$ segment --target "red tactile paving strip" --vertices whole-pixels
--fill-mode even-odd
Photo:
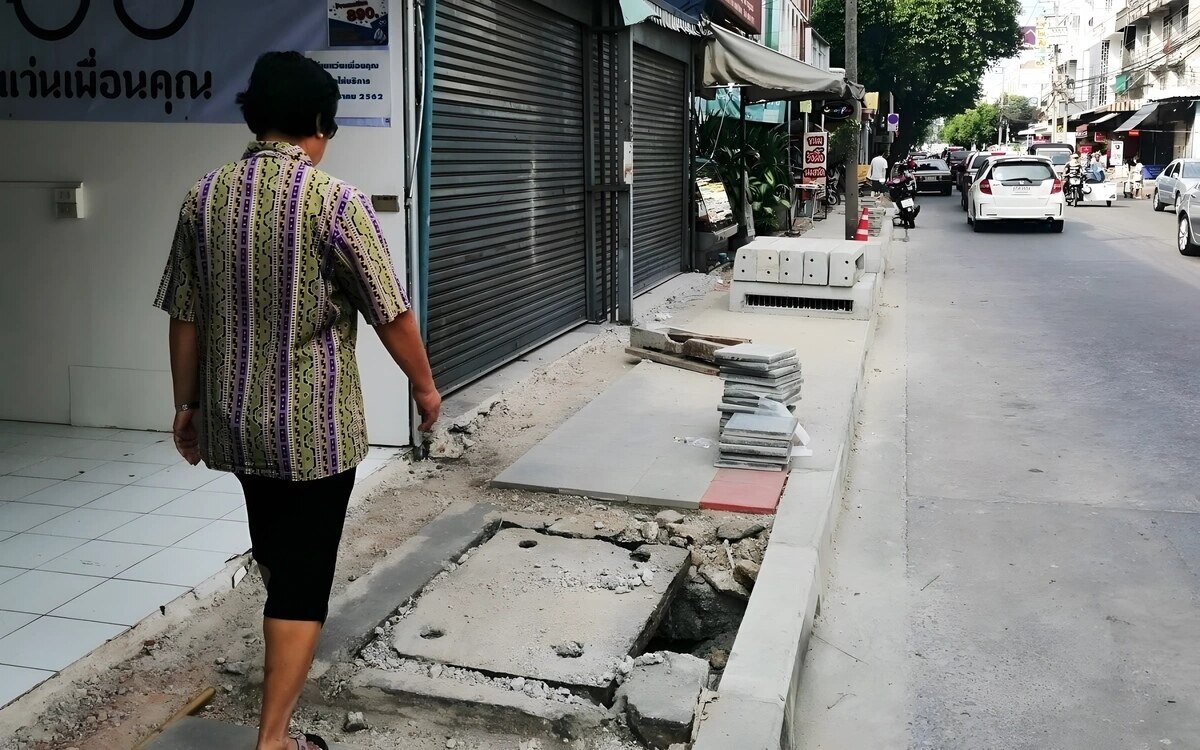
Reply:
[[[770,472],[741,469],[719,469],[700,502],[700,508],[735,512],[769,514],[775,512],[787,477],[787,471]]]

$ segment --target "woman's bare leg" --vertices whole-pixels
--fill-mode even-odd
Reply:
[[[265,641],[265,665],[260,727],[257,750],[290,750],[295,745],[287,737],[288,728],[310,669],[322,626],[321,622],[284,620],[266,617],[263,626]]]

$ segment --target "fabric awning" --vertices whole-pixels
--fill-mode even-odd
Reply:
[[[1092,122],[1089,126],[1093,126],[1109,121],[1118,117],[1119,113],[1114,112],[1106,114]]]
[[[1143,106],[1124,122],[1116,128],[1114,132],[1125,132],[1136,128],[1144,121],[1153,115],[1160,105],[1157,103],[1150,103]]]
[[[861,99],[865,96],[865,89],[861,85],[847,82],[842,75],[820,69],[771,49],[720,27],[711,25],[707,28],[711,35],[707,42],[705,53],[703,86],[710,89],[731,85],[739,87],[744,101],[748,103],[784,100]]]

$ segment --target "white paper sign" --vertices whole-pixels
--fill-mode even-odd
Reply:
[[[338,109],[338,119],[390,119],[392,112],[389,53],[385,51],[339,50],[307,52],[308,56],[320,63],[338,82],[342,99]]]

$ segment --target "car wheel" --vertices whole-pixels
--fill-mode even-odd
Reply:
[[[1153,210],[1160,212],[1166,209],[1163,205],[1159,202],[1159,195],[1157,189],[1156,189],[1152,197],[1152,202]]]
[[[1111,207],[1113,202],[1111,200],[1107,200],[1109,201],[1106,201],[1106,205],[1109,207]]]
[[[960,200],[961,207],[964,212],[967,211],[967,198],[966,193],[963,193],[961,197],[961,202]]]
[[[1177,237],[1178,241],[1177,245],[1180,253],[1186,256],[1195,256],[1200,255],[1200,245],[1195,244],[1192,238],[1189,225],[1189,220],[1186,214],[1179,216],[1178,230]]]
[[[978,221],[974,221],[972,224],[973,231],[976,233],[982,233],[984,230],[984,222]]]
[[[1059,220],[1051,222],[1050,231],[1054,233],[1062,233],[1065,225],[1065,221]]]

